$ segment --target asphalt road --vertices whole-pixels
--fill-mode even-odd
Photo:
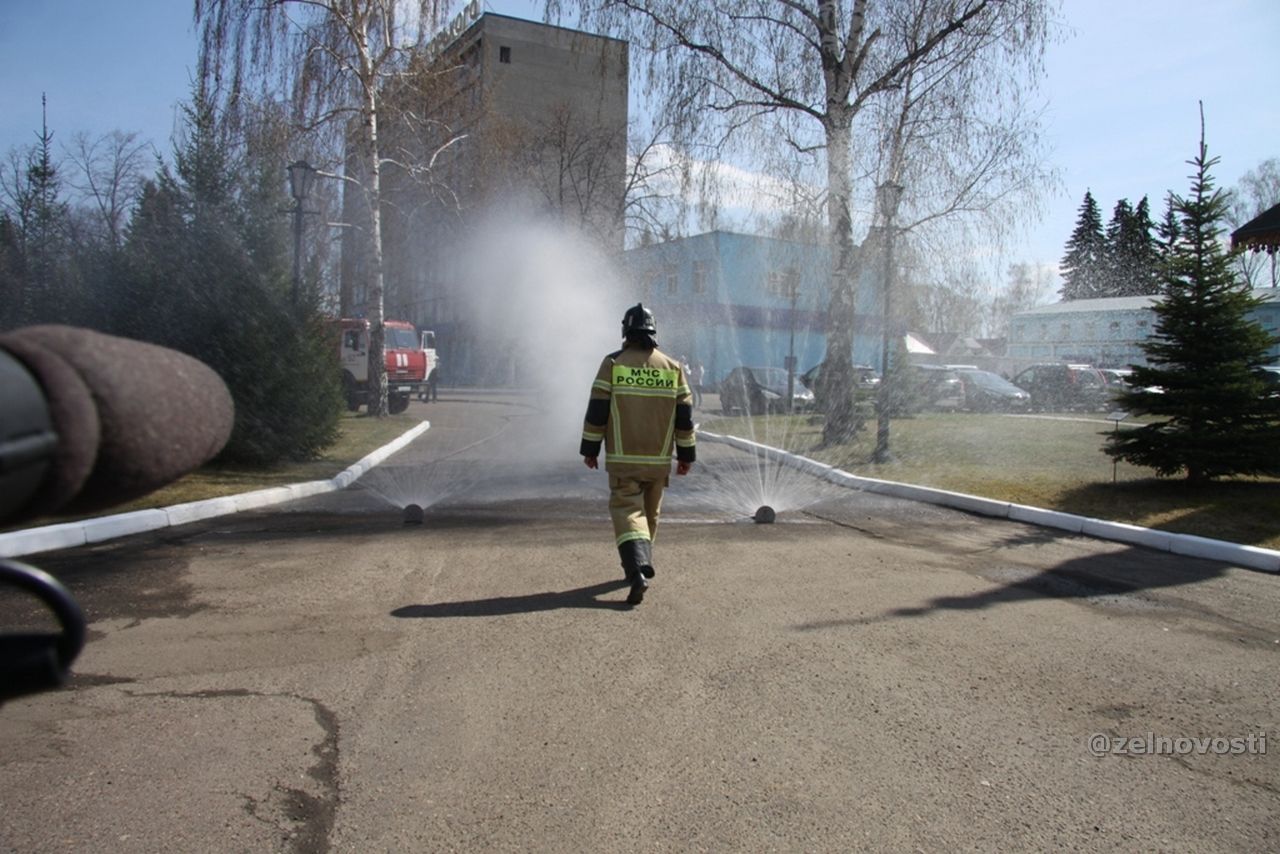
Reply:
[[[776,482],[736,450],[703,444],[694,474],[673,482],[656,551],[658,576],[644,605],[628,611],[605,508],[606,482],[576,458],[579,413],[550,425],[527,402],[445,395],[439,403],[412,405],[433,428],[347,492],[31,559],[69,584],[93,623],[70,687],[0,706],[0,851],[580,851],[1119,850],[1272,851],[1280,849],[1280,577],[800,481]],[[778,492],[778,524],[748,522],[756,482]],[[397,502],[427,503],[426,525],[404,526]],[[19,599],[0,600],[6,625],[24,621]]]

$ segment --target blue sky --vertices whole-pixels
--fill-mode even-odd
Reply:
[[[1280,78],[1280,3],[1275,0],[1219,0],[1206,4],[1172,3],[1167,0],[1065,0],[1063,18],[1072,32],[1046,56],[1047,135],[1065,186],[1046,200],[1046,216],[1012,247],[1007,258],[1057,264],[1085,190],[1090,188],[1107,218],[1118,198],[1135,202],[1145,194],[1158,215],[1166,190],[1187,191],[1188,159],[1195,154],[1199,131],[1198,101],[1204,100],[1209,151],[1222,159],[1215,172],[1219,186],[1231,187],[1242,174],[1268,157],[1280,157],[1280,111],[1273,83]],[[167,155],[178,104],[188,96],[195,54],[191,3],[186,0],[0,0],[0,154],[35,141],[40,124],[40,95],[45,91],[49,100],[49,122],[58,143],[67,143],[76,130],[95,135],[118,129],[139,132]],[[536,19],[541,15],[531,0],[489,0],[485,9]]]

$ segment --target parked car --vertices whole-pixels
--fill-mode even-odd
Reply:
[[[963,383],[964,395],[964,406],[967,410],[982,412],[1013,412],[1026,410],[1030,405],[1030,394],[997,374],[985,370],[964,368],[955,370]]]
[[[855,399],[865,403],[875,396],[877,388],[880,382],[880,376],[876,370],[868,365],[854,364],[852,368],[854,377],[854,387]],[[821,412],[825,412],[825,402],[820,395],[819,381],[822,365],[821,363],[810,368],[798,377],[799,381],[814,394],[814,408]]]
[[[720,384],[719,391],[722,412],[729,415],[737,411],[754,415],[787,411],[786,399],[789,373],[784,368],[740,366],[732,370]],[[794,376],[792,397],[794,411],[808,411],[814,407],[814,394],[802,383],[800,376]]]
[[[1104,411],[1110,407],[1111,393],[1106,380],[1099,370],[1089,365],[1061,363],[1044,363],[1030,366],[1016,375],[1011,382],[1030,394],[1031,409],[1039,411]]]
[[[927,365],[915,365],[908,372],[913,388],[910,395],[919,403],[920,408],[927,410],[956,411],[965,408],[965,385],[958,370],[947,366]]]
[[[874,388],[880,381],[879,373],[869,365],[855,364],[851,366],[854,374],[856,386],[862,389]],[[816,390],[822,365],[821,362],[799,375],[800,381],[811,390]]]
[[[1133,370],[1129,368],[1100,368],[1099,371],[1108,385],[1115,391],[1119,391],[1124,390],[1133,374]]]

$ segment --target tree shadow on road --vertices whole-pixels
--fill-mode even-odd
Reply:
[[[391,611],[391,615],[400,618],[427,618],[503,616],[571,608],[592,608],[608,610],[631,610],[623,601],[600,601],[596,596],[627,588],[629,583],[621,578],[589,586],[563,591],[556,591],[508,597],[497,597],[477,600],[408,605]]]
[[[1043,599],[1071,599],[1100,604],[1152,605],[1154,600],[1143,591],[1198,584],[1221,576],[1231,567],[1225,563],[1175,556],[1141,548],[1131,548],[1119,553],[1080,557],[1040,572],[1015,568],[997,569],[983,575],[994,580],[1009,579],[995,587],[963,596],[939,596],[917,605],[896,608],[873,615],[818,621],[796,625],[795,630],[804,631],[875,624],[901,618],[915,618],[946,611],[976,611],[996,606]],[[1195,607],[1192,603],[1178,601],[1180,607]]]

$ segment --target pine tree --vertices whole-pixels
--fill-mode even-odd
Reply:
[[[1227,201],[1224,192],[1215,189],[1209,172],[1218,160],[1209,159],[1202,135],[1199,154],[1191,163],[1195,169],[1189,198],[1175,198],[1171,207],[1177,215],[1179,236],[1163,269],[1163,298],[1155,307],[1155,334],[1144,345],[1150,366],[1136,368],[1131,381],[1135,390],[1119,395],[1120,404],[1131,411],[1156,416],[1157,420],[1139,428],[1109,435],[1106,452],[1113,457],[1154,469],[1159,476],[1171,476],[1185,471],[1188,482],[1203,482],[1220,476],[1280,474],[1280,397],[1269,394],[1256,369],[1267,362],[1273,338],[1248,316],[1258,302],[1236,278],[1219,239]]]
[[[1102,295],[1099,287],[1105,275],[1104,271],[1106,242],[1099,210],[1091,192],[1087,191],[1080,208],[1076,226],[1066,245],[1066,252],[1060,265],[1061,273],[1064,282],[1061,292],[1064,300],[1086,299]]]

